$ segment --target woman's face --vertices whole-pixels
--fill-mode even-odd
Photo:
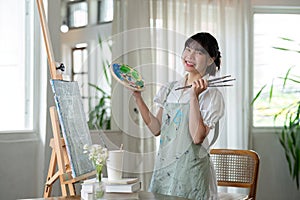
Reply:
[[[186,71],[190,73],[200,73],[201,76],[204,76],[206,71],[207,66],[211,65],[213,61],[212,57],[211,59],[210,57],[206,50],[197,42],[195,41],[193,41],[185,48],[182,54],[182,61]]]

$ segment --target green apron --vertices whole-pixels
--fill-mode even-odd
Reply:
[[[212,194],[211,190],[217,191],[216,184],[213,180],[214,174],[208,150],[200,144],[196,145],[193,142],[189,132],[189,103],[165,103],[163,112],[160,145],[149,190],[152,192],[168,195],[178,196],[191,199],[202,200],[215,199],[218,197],[212,197],[216,194]]]

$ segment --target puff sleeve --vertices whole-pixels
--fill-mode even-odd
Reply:
[[[202,95],[200,95],[199,102],[201,115],[202,115],[204,123],[210,128],[214,128],[216,123],[220,120],[220,118],[224,115],[225,105],[222,93],[217,89],[209,89]]]

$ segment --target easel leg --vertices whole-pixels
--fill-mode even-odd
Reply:
[[[57,161],[56,156],[55,150],[53,148],[52,151],[49,167],[47,178],[47,179],[44,190],[44,198],[50,197],[52,189],[52,183],[48,184],[48,183],[55,173]]]
[[[61,175],[60,177],[60,181],[62,196],[66,197],[67,196],[67,192],[66,185],[63,183],[64,181]]]
[[[75,196],[76,194],[75,190],[74,185],[73,183],[69,183],[68,186],[69,188],[69,192],[71,196]]]

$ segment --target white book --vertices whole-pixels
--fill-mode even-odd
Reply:
[[[139,178],[124,178],[120,180],[108,180],[107,178],[103,178],[102,181],[104,182],[105,186],[105,191],[109,193],[133,193],[139,191],[141,188],[141,182],[137,179]],[[86,180],[81,184],[81,192],[82,194],[93,193],[93,184],[95,183],[96,179],[94,178]]]
[[[134,183],[128,184],[106,184],[105,189],[106,192],[109,193],[132,193],[140,191],[141,187],[141,182],[139,181]]]
[[[93,200],[94,198],[93,197],[93,193],[89,193],[81,190],[81,200]]]
[[[102,181],[107,184],[131,184],[139,181],[139,179],[137,178],[123,178],[119,180],[108,180],[108,178],[102,178]]]
[[[86,193],[93,193],[93,185],[96,181],[96,180],[94,177],[93,179],[89,179],[84,181],[81,185],[81,191],[85,192]]]

